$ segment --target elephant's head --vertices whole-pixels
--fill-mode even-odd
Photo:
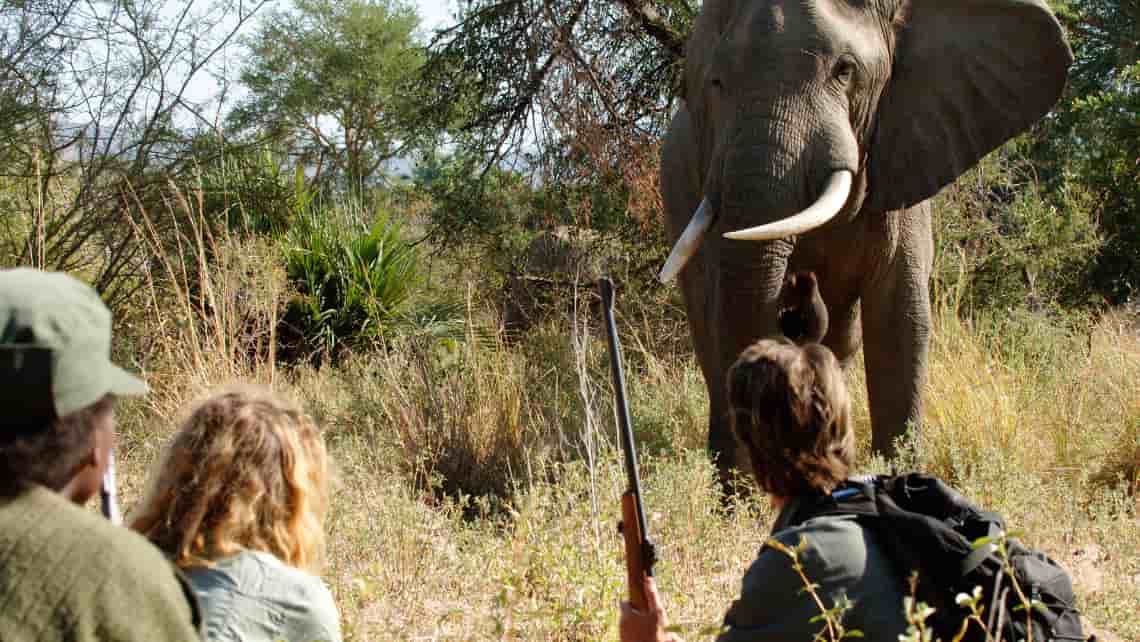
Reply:
[[[803,234],[835,218],[900,209],[927,199],[977,162],[980,158],[1042,117],[1060,96],[1072,57],[1059,25],[1042,0],[706,0],[686,49],[685,98],[692,120],[704,184],[702,202],[662,270],[662,281],[673,277],[682,267],[717,220],[728,238],[747,240],[779,239]]]

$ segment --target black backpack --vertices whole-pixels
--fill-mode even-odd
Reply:
[[[855,515],[863,525],[878,532],[889,557],[897,564],[905,577],[917,570],[916,597],[936,609],[927,622],[937,638],[949,642],[954,639],[970,611],[956,602],[958,593],[971,594],[976,586],[982,587],[983,618],[997,641],[1016,642],[1029,639],[1025,606],[1004,569],[996,542],[974,547],[981,538],[996,538],[1007,529],[1002,516],[994,512],[984,511],[935,477],[913,473],[847,481],[830,495],[803,500],[788,525],[794,525],[822,515]],[[1071,579],[1061,567],[1043,553],[1030,549],[1015,538],[1007,538],[1005,543],[1010,569],[1025,597],[1042,606],[1028,610],[1033,642],[1054,642],[1085,641]],[[971,623],[962,642],[985,642],[985,634],[976,623]]]

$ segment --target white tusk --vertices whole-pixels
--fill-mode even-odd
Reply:
[[[831,220],[841,211],[849,196],[853,180],[853,173],[844,169],[833,173],[830,177],[823,193],[814,204],[807,209],[793,216],[768,224],[725,233],[724,237],[729,239],[754,241],[778,239],[803,234],[821,226]]]
[[[714,219],[712,208],[707,198],[704,198],[684,231],[673,247],[671,252],[658,276],[659,282],[666,283],[674,279],[696,251],[704,235],[711,226]]]

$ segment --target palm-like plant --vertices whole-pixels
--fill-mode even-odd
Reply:
[[[405,305],[421,279],[418,254],[413,244],[403,237],[401,224],[386,213],[377,214],[370,226],[360,223],[362,208],[356,205],[343,208],[308,207],[287,235],[285,246],[286,273],[297,293],[288,305],[283,320],[285,335],[301,345],[286,346],[286,355],[300,356],[297,352],[334,356],[339,349],[377,340],[383,336],[387,327],[397,322]]]

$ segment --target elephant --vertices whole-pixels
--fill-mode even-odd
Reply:
[[[735,466],[735,450],[728,424],[725,373],[742,349],[760,337],[778,333],[779,296],[787,273],[813,271],[830,320],[823,341],[848,369],[858,350],[863,349],[872,428],[871,449],[890,458],[909,425],[920,425],[932,320],[929,283],[934,256],[930,198],[998,146],[1039,121],[1061,96],[1073,58],[1060,24],[1041,0],[705,0],[686,45],[681,96],[662,145],[660,179],[671,252],[658,277],[663,282],[679,279],[694,349],[710,396],[708,444],[724,480]]]

